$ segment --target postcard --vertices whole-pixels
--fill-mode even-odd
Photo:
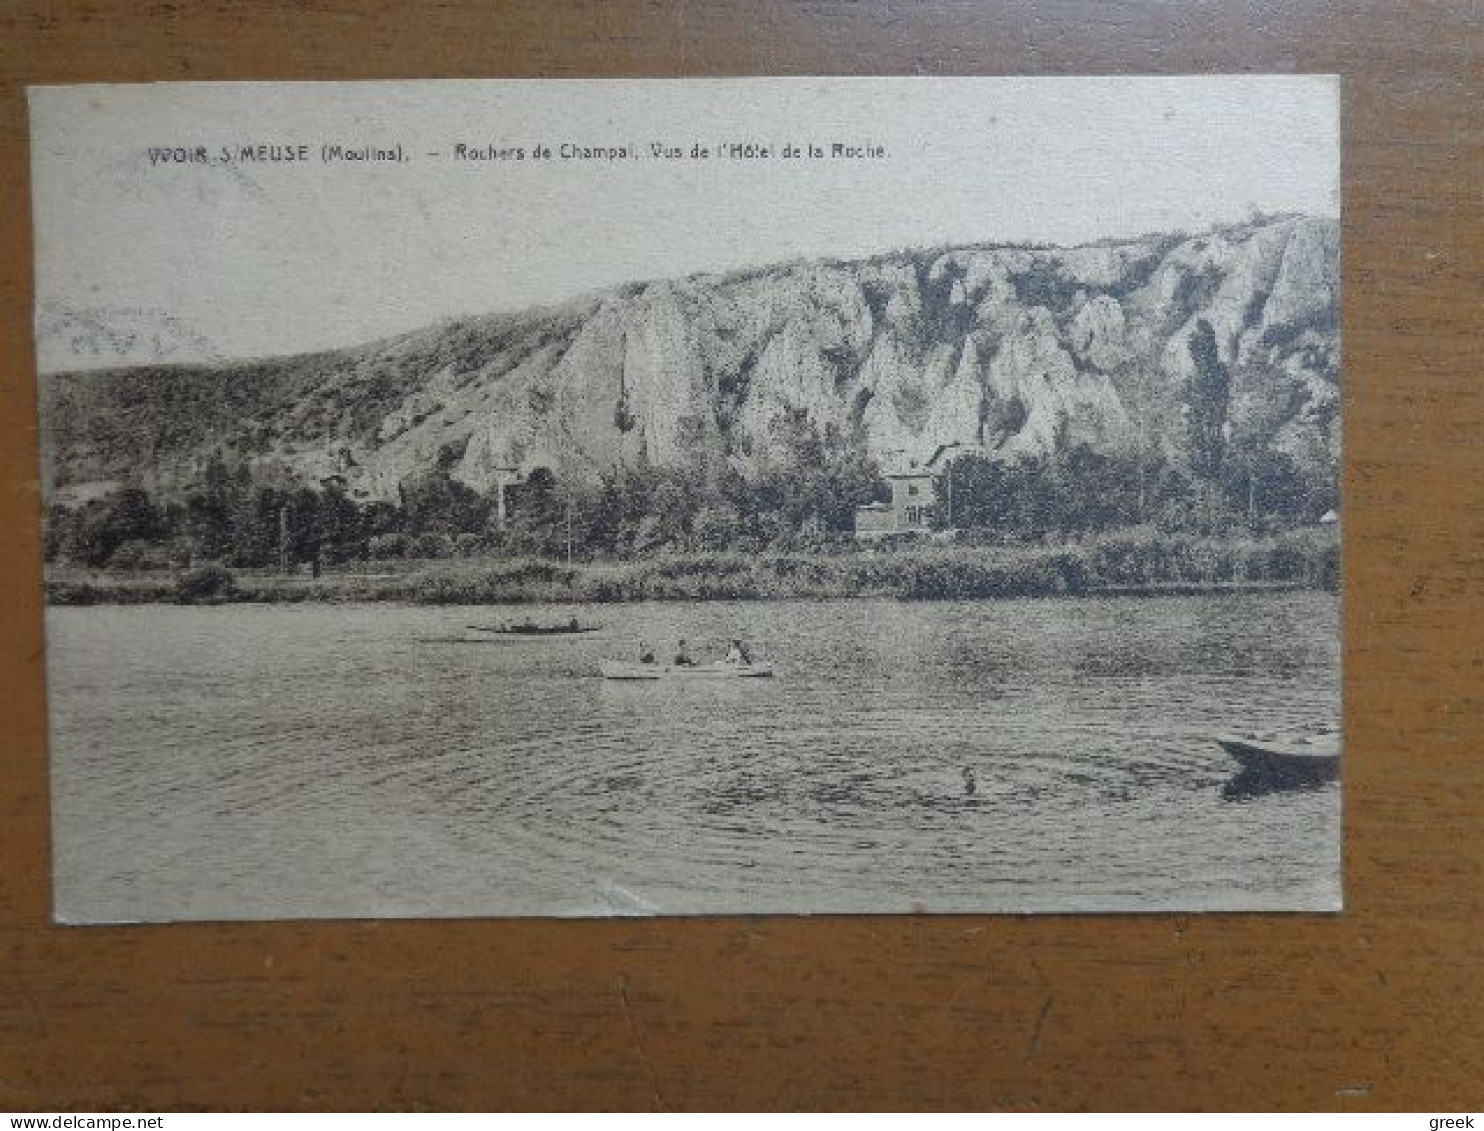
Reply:
[[[1330,75],[1141,78],[810,78],[99,85],[30,90],[56,919],[66,923],[343,917],[1338,910],[1341,885],[1339,85]]]

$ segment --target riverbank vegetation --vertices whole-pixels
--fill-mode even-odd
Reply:
[[[198,485],[180,498],[160,500],[139,485],[124,486],[75,506],[54,506],[46,517],[46,561],[60,569],[136,573],[218,562],[230,570],[400,569],[405,562],[546,558],[579,563],[631,562],[642,571],[657,562],[706,555],[834,555],[858,549],[851,534],[856,507],[882,497],[877,465],[851,445],[801,429],[794,457],[750,480],[729,469],[618,468],[594,481],[562,483],[546,468],[507,490],[503,517],[491,499],[452,477],[456,452],[401,485],[396,502],[356,500],[333,478],[318,489],[257,482],[245,463],[231,469],[220,458],[208,465]],[[963,545],[1032,547],[1031,554],[1125,530],[1136,541],[1182,546],[1197,538],[1257,540],[1311,525],[1336,503],[1332,482],[1315,482],[1282,453],[1234,453],[1217,480],[1196,480],[1160,457],[1111,456],[1073,445],[1056,456],[1001,460],[975,454],[952,460],[934,482],[928,522],[942,537]]]
[[[530,557],[408,561],[389,569],[349,563],[323,570],[320,575],[209,566],[178,574],[169,570],[122,571],[53,567],[48,570],[48,600],[55,604],[199,602],[395,601],[436,604],[869,597],[936,599],[1246,591],[1300,587],[1336,589],[1339,582],[1339,540],[1333,526],[1238,538],[1171,534],[1143,527],[1053,544],[976,544],[971,540],[944,542],[922,539],[864,550],[844,545],[810,552],[710,552],[662,554],[630,561],[563,562]]]

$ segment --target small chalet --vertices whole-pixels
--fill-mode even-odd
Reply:
[[[855,508],[855,538],[867,540],[903,533],[929,532],[935,503],[934,480],[945,472],[954,460],[966,454],[984,454],[983,446],[976,444],[949,443],[939,446],[926,461],[902,458],[885,461],[883,476],[891,491],[891,502],[878,502]]]

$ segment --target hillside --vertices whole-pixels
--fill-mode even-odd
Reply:
[[[554,308],[460,320],[352,349],[214,366],[147,367],[47,376],[41,384],[45,490],[52,501],[82,500],[129,479],[165,500],[186,490],[214,454],[251,467],[255,477],[310,484],[339,473],[359,499],[396,499],[400,482],[444,459],[457,479],[488,492],[503,466],[592,479],[616,464],[678,465],[702,450],[750,476],[778,452],[775,421],[791,413],[857,440],[884,466],[925,457],[943,442],[982,443],[1009,459],[1081,444],[1109,454],[1153,450],[1177,466],[1186,457],[1191,335],[1200,321],[1209,322],[1232,380],[1227,418],[1232,443],[1287,454],[1309,475],[1332,478],[1339,452],[1338,229],[1336,222],[1288,215],[1194,235],[1167,235],[1069,248],[978,246],[890,254],[854,262],[813,261],[624,286]]]

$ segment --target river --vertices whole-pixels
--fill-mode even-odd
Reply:
[[[862,912],[1336,909],[1340,903],[1340,787],[1262,793],[1233,790],[1234,765],[1209,737],[1223,730],[1336,724],[1340,701],[1338,606],[1332,594],[903,603],[889,600],[457,608],[381,604],[69,607],[48,609],[56,915],[71,922],[310,917]],[[640,636],[667,650],[682,636],[703,659],[738,634],[778,669],[774,680],[611,684],[595,675],[601,657],[631,658]],[[603,627],[577,637],[462,643],[464,625],[575,616]]]

